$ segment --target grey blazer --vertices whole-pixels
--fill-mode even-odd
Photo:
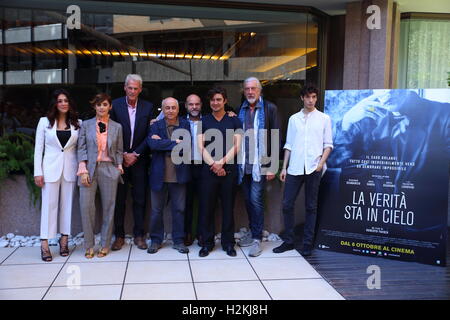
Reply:
[[[94,118],[87,120],[82,123],[78,139],[78,162],[87,161],[87,167],[91,180],[94,175],[98,153],[98,149],[96,133],[96,118]],[[110,119],[109,118],[108,124],[107,143],[108,155],[113,161],[114,167],[123,164],[123,145],[122,126],[118,123]]]

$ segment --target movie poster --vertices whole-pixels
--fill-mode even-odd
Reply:
[[[332,119],[334,148],[327,162],[328,169],[322,179],[319,200],[319,227],[316,244],[320,249],[418,262],[441,266],[446,265],[447,218],[450,148],[450,89],[424,89],[412,90],[355,90],[327,91],[325,97],[325,111]]]

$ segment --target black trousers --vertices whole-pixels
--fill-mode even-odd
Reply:
[[[227,175],[223,177],[219,177],[210,170],[209,166],[204,165],[202,169],[201,194],[200,205],[199,227],[200,235],[200,246],[212,249],[215,245],[214,241],[215,229],[215,212],[217,200],[220,199],[222,207],[222,219],[221,242],[223,248],[234,245],[235,244],[234,235],[234,207],[235,195],[237,187],[237,167],[230,168],[226,168]]]
[[[191,181],[187,184],[186,195],[185,222],[184,226],[184,230],[186,234],[192,234],[193,232],[194,225],[198,225],[197,221],[194,221],[194,203],[196,198],[200,206],[201,181],[202,169],[203,164],[191,164]],[[197,232],[198,234],[198,227]]]
[[[126,205],[127,193],[130,186],[133,203],[133,210],[134,224],[133,231],[134,237],[140,237],[144,236],[144,225],[147,194],[148,178],[148,159],[139,159],[132,167],[124,167],[124,173],[122,176],[125,184],[119,184],[117,191],[115,213],[114,217],[115,233],[114,231],[116,237],[124,237],[125,235],[124,225],[125,221]]]
[[[318,195],[321,176],[321,172],[314,172],[308,175],[291,175],[287,174],[284,191],[282,208],[284,221],[285,233],[283,240],[287,243],[294,244],[294,206],[297,197],[303,184],[305,184],[305,221],[303,241],[303,245],[313,245],[317,213],[317,209]]]

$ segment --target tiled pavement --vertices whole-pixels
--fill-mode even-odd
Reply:
[[[111,252],[107,257],[88,260],[84,257],[84,248],[73,248],[69,257],[64,258],[58,255],[58,247],[51,247],[54,259],[50,264],[40,260],[40,247],[0,248],[0,300],[10,299],[43,300],[65,299],[128,300],[148,299],[167,300],[292,300],[323,299],[327,300],[344,299],[341,295],[321,277],[307,261],[295,250],[279,254],[272,253],[272,249],[281,242],[263,242],[263,254],[256,258],[248,257],[248,248],[240,248],[236,245],[237,257],[228,257],[218,244],[208,257],[200,258],[198,254],[200,248],[195,244],[191,246],[189,255],[180,254],[167,244],[154,255],[130,245],[124,246],[121,251]],[[78,278],[80,286],[76,287]]]

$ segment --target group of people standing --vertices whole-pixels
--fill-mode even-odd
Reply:
[[[127,192],[131,188],[134,223],[133,233],[135,246],[152,254],[158,252],[164,240],[163,210],[168,197],[171,206],[173,248],[183,254],[188,253],[194,238],[192,233],[193,227],[197,230],[198,245],[202,246],[198,256],[205,257],[214,249],[215,209],[218,198],[222,207],[221,246],[228,256],[236,256],[234,234],[234,202],[238,184],[242,186],[249,222],[250,230],[237,244],[250,247],[249,256],[258,257],[262,251],[261,241],[264,224],[264,192],[266,182],[275,179],[278,160],[275,167],[267,155],[278,153],[279,143],[273,144],[269,136],[280,133],[276,106],[262,97],[262,85],[256,77],[247,78],[243,83],[244,101],[237,113],[226,111],[227,93],[223,87],[213,87],[207,96],[212,112],[202,116],[202,102],[199,96],[192,94],[187,97],[185,103],[187,117],[180,116],[180,105],[174,97],[167,97],[162,102],[162,113],[157,120],[152,119],[153,105],[138,97],[142,90],[142,78],[132,73],[126,77],[124,88],[126,95],[113,101],[106,93],[97,94],[90,103],[97,113],[94,118],[82,122],[78,120],[73,101],[66,90],[56,90],[53,95],[48,116],[40,119],[36,134],[35,159],[35,184],[42,188],[41,257],[44,261],[52,261],[52,256],[47,240],[56,237],[59,217],[60,255],[69,256],[68,237],[70,233],[73,196],[78,181],[86,258],[94,258],[95,194],[100,189],[102,211],[101,244],[96,256],[104,257],[112,250],[120,250],[126,241],[124,227]],[[331,122],[329,117],[316,109],[318,90],[314,87],[304,87],[301,96],[305,108],[290,117],[289,121],[283,167],[279,178],[286,183],[283,198],[283,214],[286,230],[282,245],[272,250],[276,253],[294,249],[293,229],[294,225],[294,203],[302,185],[305,184],[306,204],[306,220],[302,254],[311,255],[317,211],[317,198],[319,182],[328,156],[332,149]],[[150,247],[146,243],[144,223],[148,186],[151,194]],[[194,198],[198,198],[199,208],[198,221],[194,221]],[[113,231],[116,239],[111,245]]]

